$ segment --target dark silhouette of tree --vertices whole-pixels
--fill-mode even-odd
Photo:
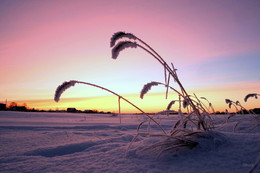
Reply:
[[[15,102],[11,102],[9,106],[9,108],[16,107],[17,105],[17,103]]]

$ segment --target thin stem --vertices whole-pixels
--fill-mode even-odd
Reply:
[[[120,101],[121,97],[118,97],[118,101],[119,111],[120,123],[121,125],[121,108]]]
[[[194,94],[194,95],[197,101],[198,105],[200,105],[201,108],[203,112],[207,112],[208,111],[209,113],[209,110],[204,103],[199,100],[195,93]],[[206,107],[207,110],[205,110]],[[205,108],[204,109],[204,107],[205,107]]]
[[[149,48],[158,58],[159,59],[163,62],[164,62],[164,59],[151,47],[145,42],[141,39],[137,37],[136,37],[138,41],[139,41]],[[165,63],[167,66],[166,62]]]
[[[168,97],[168,92],[170,80],[170,74],[169,72],[168,76],[166,90],[166,100]]]
[[[183,95],[187,96],[188,101],[191,106],[195,112],[199,119],[201,119],[201,115],[199,111],[194,104],[187,93],[183,86],[179,80],[176,74],[176,72],[171,69],[166,62],[162,59],[160,55],[155,51],[147,44],[143,41],[140,41],[147,46],[150,50],[149,50],[143,46],[137,43],[136,44],[136,45],[144,50],[150,54],[156,59],[160,62],[160,64],[164,66],[172,76],[175,80],[179,86],[181,90],[183,93]],[[203,123],[202,121],[202,126],[205,131],[206,129],[204,127]],[[150,51],[151,49],[152,51],[152,52]]]
[[[120,95],[106,88],[102,87],[101,86],[90,83],[79,81],[76,82],[79,83],[92,86],[95,87],[96,87],[109,92],[117,96],[118,97],[119,97],[134,107],[149,118],[150,119],[162,130],[164,134],[166,134],[165,130],[160,126],[160,124],[149,115],[143,111],[143,110],[138,107],[131,102]]]
[[[165,64],[164,65],[164,71],[165,83],[167,83],[167,77],[165,76],[167,76]]]

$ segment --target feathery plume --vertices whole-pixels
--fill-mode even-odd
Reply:
[[[233,102],[229,99],[225,99],[225,101],[228,105],[229,104]]]
[[[199,97],[202,99],[207,100],[205,97]]]
[[[172,105],[175,104],[175,100],[173,100],[168,104],[167,109],[167,111],[171,109]]]
[[[226,104],[230,105],[229,106],[229,108],[231,108],[233,101],[232,101],[229,99],[225,99]]]
[[[60,98],[61,95],[64,91],[72,86],[73,86],[78,82],[74,80],[72,80],[68,82],[66,81],[62,84],[57,87],[55,94],[54,100],[57,102],[61,99]]]
[[[126,48],[136,48],[137,46],[136,42],[126,41],[122,41],[118,43],[112,50],[112,57],[113,59],[117,59],[118,56],[120,51],[121,51]]]
[[[150,90],[152,86],[156,86],[160,83],[156,82],[152,82],[148,83],[144,85],[142,91],[141,89],[140,98],[143,99],[144,95]]]
[[[257,99],[258,98],[257,95],[259,94],[254,93],[253,94],[249,94],[245,96],[244,101],[247,102],[248,98],[253,97],[255,97]]]
[[[116,41],[124,37],[131,39],[135,39],[133,40],[137,39],[137,37],[131,33],[127,33],[121,31],[114,33],[112,37],[111,36],[110,47],[113,47],[115,45]]]

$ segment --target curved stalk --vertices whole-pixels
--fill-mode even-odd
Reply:
[[[138,40],[141,44],[135,43],[137,42],[131,42],[133,43],[137,46],[141,48],[150,54],[156,59],[158,60],[160,64],[164,66],[165,70],[166,70],[170,73],[168,74],[171,75],[179,86],[182,93],[182,95],[184,95],[188,102],[191,107],[194,111],[200,121],[199,125],[200,123],[205,131],[206,130],[208,129],[205,129],[204,123],[199,110],[197,109],[192,100],[189,96],[188,94],[179,80],[173,65],[172,63],[173,69],[170,68],[170,67],[158,53],[145,42],[139,38],[135,36],[132,34],[134,37],[134,38]],[[167,98],[167,94],[166,92],[166,96]],[[169,90],[165,91],[168,92],[168,91]],[[130,42],[132,41],[127,41]],[[121,44],[120,42],[119,45]],[[165,78],[166,80],[166,75]],[[144,45],[141,45],[142,44]]]
[[[152,51],[152,52],[143,46],[137,43],[136,44],[136,45],[144,50],[150,54],[156,59],[160,62],[160,64],[164,66],[168,71],[177,83],[179,86],[181,90],[188,100],[189,103],[193,109],[196,113],[201,122],[199,123],[201,123],[204,130],[208,130],[204,128],[204,124],[202,118],[201,120],[201,115],[199,111],[196,107],[186,91],[181,83],[178,78],[176,74],[169,66],[161,57],[161,56],[157,54],[159,53],[157,53],[151,48],[150,48],[149,44],[148,46]],[[147,45],[146,43],[143,44]],[[157,56],[153,55],[156,54]]]
[[[146,113],[141,109],[137,106],[125,98],[118,94],[114,92],[113,91],[98,85],[86,82],[78,81],[74,81],[77,83],[83,84],[91,86],[98,88],[99,88],[106,91],[111,93],[116,96],[120,99],[122,99],[128,103],[132,106],[134,107],[150,119],[162,130],[164,134],[166,134],[165,130],[160,126],[160,124],[149,115]]]

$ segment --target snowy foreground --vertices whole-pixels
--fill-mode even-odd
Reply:
[[[220,124],[225,120],[225,115],[219,115],[215,118],[215,122],[220,125],[212,133],[215,139],[202,139],[195,148],[181,151],[174,154],[169,152],[162,153],[158,158],[158,152],[152,150],[149,146],[156,141],[164,139],[161,137],[141,135],[131,145],[131,140],[136,136],[137,130],[137,126],[144,120],[144,115],[123,115],[121,125],[118,117],[107,114],[84,114],[62,113],[40,113],[12,112],[0,111],[0,172],[16,172],[90,172],[154,172],[209,173],[223,173],[227,172],[242,173],[246,173],[250,171],[255,163],[260,159],[260,128],[258,127],[249,132],[250,123],[241,124],[234,133],[233,129],[236,118],[234,120],[224,124]],[[159,118],[165,129],[169,129],[179,116],[172,115],[168,118],[160,116]],[[155,134],[159,132],[158,128],[153,127],[150,133]],[[260,162],[253,172],[260,173]],[[140,132],[148,132],[145,126],[141,128]]]

